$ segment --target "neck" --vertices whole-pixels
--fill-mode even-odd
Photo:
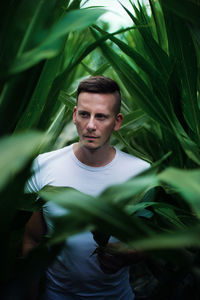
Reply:
[[[89,149],[84,146],[83,146],[80,142],[76,144],[75,143],[73,148],[75,156],[79,159],[78,160],[87,165],[95,167],[101,167],[106,165],[112,161],[115,156],[115,149],[109,145],[105,145],[104,147],[96,149]]]

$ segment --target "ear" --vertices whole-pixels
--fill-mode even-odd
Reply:
[[[113,130],[116,131],[118,131],[120,129],[123,119],[123,115],[124,114],[120,113],[116,116],[115,123],[115,125]]]
[[[76,126],[76,116],[77,110],[77,106],[75,106],[73,110],[73,122]]]

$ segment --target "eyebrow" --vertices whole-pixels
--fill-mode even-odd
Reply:
[[[101,116],[102,116],[106,118],[107,118],[111,115],[110,114],[106,114],[102,113],[98,112],[100,113],[96,113],[95,116],[98,116],[96,117]],[[90,114],[91,113],[85,110],[78,110],[78,112],[79,114],[84,113],[88,114],[89,116]]]
[[[84,110],[78,110],[78,113],[85,113],[90,114],[88,111]]]
[[[99,117],[103,117],[107,118],[111,115],[107,114],[101,113],[96,113],[95,116]]]

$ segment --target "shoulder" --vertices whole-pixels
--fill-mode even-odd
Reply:
[[[118,164],[120,164],[120,170],[123,170],[128,173],[132,176],[134,176],[144,171],[149,168],[150,168],[150,164],[147,162],[137,157],[130,154],[124,152],[120,150],[117,150],[118,160]]]
[[[38,191],[44,186],[52,183],[53,174],[55,174],[55,172],[58,172],[63,170],[63,166],[65,166],[67,161],[69,161],[69,157],[68,153],[71,153],[72,149],[72,145],[60,149],[49,152],[44,153],[37,156],[32,165],[32,175],[27,184],[27,190],[32,192],[33,191]]]
[[[143,165],[147,167],[151,166],[150,165],[149,163],[143,160],[142,159],[128,153],[122,151],[118,149],[117,151],[118,153],[119,159],[122,161],[133,164],[138,164]]]
[[[32,169],[33,173],[40,173],[44,175],[44,174],[48,173],[52,170],[59,168],[68,162],[71,158],[71,154],[73,150],[73,145],[71,145],[60,149],[44,153],[38,155],[33,162]]]
[[[72,150],[73,145],[71,145],[63,148],[48,152],[40,154],[39,154],[35,160],[37,165],[46,164],[50,162],[54,162],[58,160],[59,159],[66,158],[68,154],[70,154]]]

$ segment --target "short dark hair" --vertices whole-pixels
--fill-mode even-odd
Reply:
[[[119,85],[113,80],[107,77],[103,76],[91,76],[81,81],[78,86],[77,91],[77,103],[79,94],[83,92],[105,94],[115,94],[116,103],[115,106],[115,111],[117,115],[120,111],[121,103],[121,95]]]

